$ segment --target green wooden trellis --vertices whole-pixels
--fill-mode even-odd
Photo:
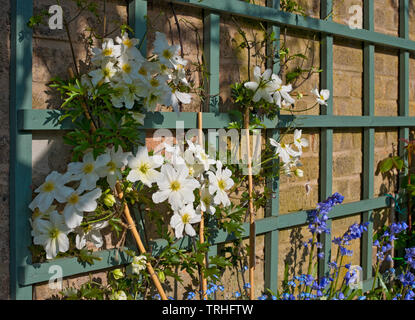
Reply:
[[[364,29],[353,29],[326,19],[304,17],[280,11],[279,0],[268,0],[268,8],[237,0],[171,0],[172,3],[203,9],[204,33],[204,49],[210,77],[207,89],[210,96],[215,97],[219,92],[219,60],[220,14],[230,14],[265,22],[278,36],[280,25],[321,34],[321,67],[324,71],[321,77],[321,86],[333,92],[333,37],[345,38],[362,43],[364,54],[364,99],[363,116],[334,116],[331,97],[328,108],[323,108],[319,116],[300,116],[296,118],[298,126],[304,128],[321,128],[320,199],[324,199],[332,193],[333,128],[363,128],[363,189],[362,200],[337,206],[331,213],[330,219],[344,217],[361,213],[363,221],[371,222],[373,210],[390,206],[385,196],[374,198],[374,139],[375,127],[398,127],[400,138],[409,138],[409,127],[415,126],[415,117],[409,117],[409,53],[415,51],[415,42],[409,40],[409,0],[400,0],[400,20],[399,37],[374,32],[374,1],[364,1]],[[31,299],[33,284],[48,281],[51,276],[48,272],[51,265],[61,265],[65,277],[130,263],[130,258],[117,249],[99,251],[102,260],[91,266],[79,264],[75,258],[63,258],[40,264],[32,264],[28,246],[31,242],[28,205],[31,201],[32,167],[32,132],[46,130],[71,130],[69,122],[58,124],[56,119],[61,113],[55,110],[32,110],[32,31],[25,25],[33,13],[33,2],[28,0],[16,0],[12,2],[11,21],[10,116],[10,279],[12,299]],[[374,58],[375,46],[399,49],[399,117],[374,116]],[[257,221],[256,234],[265,234],[265,286],[275,291],[277,287],[278,261],[278,232],[282,229],[306,224],[307,212],[303,211],[279,215],[278,180],[271,182],[277,195],[272,200],[266,217]],[[143,129],[175,128],[176,120],[183,121],[185,129],[196,127],[197,113],[181,113],[179,119],[175,112],[148,113]],[[138,38],[143,35],[146,28],[147,1],[143,0],[134,0],[129,2],[129,21]],[[371,264],[373,224],[370,223],[368,232],[362,239],[361,263],[364,269],[364,289],[370,288],[373,280]],[[225,128],[229,122],[228,114],[219,112],[218,99],[210,99],[208,112],[203,113],[204,128]],[[293,118],[282,114],[277,121],[264,120],[271,136],[278,137],[279,130],[288,127]],[[332,0],[321,0],[321,17],[329,17],[332,10]],[[220,230],[213,240],[214,245],[233,240],[232,236]],[[327,236],[322,239],[326,258],[330,257],[331,237]],[[323,260],[319,269],[320,276],[327,272],[327,260]],[[155,241],[155,254],[164,246],[163,241]],[[189,244],[187,237],[176,244],[184,247]],[[249,225],[245,224],[245,236],[249,236]],[[213,246],[211,253],[215,252],[217,246]],[[278,64],[273,68],[278,71]],[[402,144],[399,149],[402,155]]]

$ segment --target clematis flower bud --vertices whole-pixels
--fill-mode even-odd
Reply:
[[[121,269],[117,269],[113,270],[113,273],[114,279],[118,280],[119,279],[123,278],[124,276],[124,274]]]
[[[104,199],[104,202],[107,207],[112,207],[116,202],[116,201],[115,197],[111,194],[107,194]]]

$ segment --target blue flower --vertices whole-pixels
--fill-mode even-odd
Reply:
[[[406,248],[405,251],[405,261],[412,267],[410,268],[415,268],[415,247],[411,248]]]
[[[195,292],[189,292],[187,296],[187,300],[191,300],[196,296]]]
[[[237,290],[234,294],[236,298],[239,298],[241,295],[242,294],[238,291]]]

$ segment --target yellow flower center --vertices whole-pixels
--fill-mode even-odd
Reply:
[[[139,172],[140,171],[144,174],[145,174],[149,171],[150,167],[151,166],[147,163],[142,164],[139,168]]]
[[[172,57],[172,53],[167,49],[165,49],[162,54],[162,56],[166,59],[171,59]]]
[[[150,80],[150,84],[152,87],[156,87],[159,86],[159,81],[156,79],[154,78]]]
[[[58,236],[60,232],[60,230],[56,228],[53,228],[49,230],[49,237],[52,239],[56,239]]]
[[[138,72],[140,75],[146,76],[148,72],[147,71],[144,67],[141,67]]]
[[[172,191],[176,191],[180,190],[181,186],[179,182],[177,181],[173,181],[172,183],[171,181],[170,187]]]
[[[162,64],[160,66],[160,70],[163,72],[167,70],[168,69],[166,65]]]
[[[109,68],[106,68],[102,69],[102,70],[104,77],[109,77],[110,75],[110,69]]]
[[[131,48],[133,45],[132,41],[129,39],[125,39],[124,38],[123,43],[126,47]]]
[[[55,186],[53,182],[47,181],[49,182],[45,182],[42,188],[42,191],[45,192],[50,192],[54,190],[55,188]]]
[[[176,66],[177,70],[181,70],[184,69],[184,65],[180,64],[179,64],[177,65]]]
[[[191,166],[187,168],[189,169],[189,175],[192,176],[193,176],[194,172],[194,170],[192,166]]]
[[[147,102],[151,105],[157,101],[158,97],[157,95],[153,94],[152,94],[147,98]]]
[[[203,203],[208,206],[209,206],[211,202],[211,198],[208,196],[206,196],[202,198]]]
[[[218,187],[222,190],[224,190],[226,187],[226,182],[222,179],[218,181]]]
[[[320,94],[320,99],[324,101],[325,100],[323,96],[321,95]]]
[[[117,168],[115,163],[112,161],[111,161],[107,163],[108,170],[112,172],[116,170],[116,168]]]
[[[280,144],[282,149],[285,149],[286,147],[287,146],[283,143]]]
[[[108,56],[112,55],[112,48],[107,48],[102,51],[102,52],[104,56]]]
[[[183,224],[188,224],[190,221],[190,215],[186,213],[182,215],[182,220]]]
[[[94,165],[91,163],[86,164],[83,168],[83,172],[86,174],[89,174],[93,172],[94,168]]]
[[[122,66],[122,70],[126,73],[130,73],[132,68],[131,69],[131,65],[127,64],[125,64]]]
[[[36,218],[42,215],[42,212],[37,208],[36,207],[32,215],[33,218]]]
[[[68,199],[68,203],[72,205],[74,205],[79,202],[79,195],[74,193],[74,194],[71,195]]]

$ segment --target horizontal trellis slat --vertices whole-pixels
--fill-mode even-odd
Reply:
[[[117,249],[99,251],[96,254],[103,259],[95,262],[93,265],[81,265],[76,258],[62,258],[44,263],[24,266],[19,269],[19,283],[22,285],[28,285],[49,280],[50,276],[48,272],[50,266],[57,265],[62,267],[64,277],[89,272],[97,271],[130,263],[131,259],[128,255]],[[308,211],[301,211],[281,215],[267,217],[257,221],[256,230],[256,235],[262,235],[277,230],[305,225],[307,223]],[[388,206],[387,196],[378,198],[343,204],[335,207],[330,213],[330,219],[335,219],[356,214],[362,211],[379,209]],[[210,239],[213,244],[218,244],[230,242],[235,240],[235,236],[218,229],[218,233]],[[167,245],[166,240],[157,240],[149,242],[152,248],[152,254],[158,256]],[[174,247],[182,249],[191,249],[191,242],[187,236],[175,243]],[[249,223],[243,225],[244,230],[243,235],[244,239],[249,236]]]
[[[324,115],[300,115],[296,116],[286,115],[281,115],[278,120],[272,120],[265,118],[263,122],[267,129],[282,128],[289,128],[294,125],[299,128],[347,128],[382,127],[406,127],[415,126],[415,117],[401,116],[392,117],[382,116],[346,116]],[[18,124],[19,130],[28,131],[69,130],[75,128],[70,120],[65,120],[61,123],[57,122],[62,112],[59,110],[46,110],[34,109],[32,110],[20,110],[18,113]],[[194,128],[197,120],[197,113],[191,112],[183,112],[178,115],[173,112],[151,112],[146,114],[144,122],[143,129],[175,129],[177,121],[184,121],[184,129],[189,129]],[[236,121],[231,114],[225,113],[213,113],[205,112],[203,115],[203,125],[204,129],[216,129],[228,127],[230,122]]]
[[[305,17],[296,14],[280,11],[276,9],[252,4],[243,1],[235,0],[218,1],[216,0],[171,0],[172,3],[184,4],[221,13],[234,15],[274,24],[283,25],[290,27],[313,32],[329,34],[348,39],[371,43],[381,46],[407,50],[411,51],[415,51],[415,42],[410,40],[380,33],[363,29],[353,29],[345,25],[326,20],[322,20],[317,18]]]

